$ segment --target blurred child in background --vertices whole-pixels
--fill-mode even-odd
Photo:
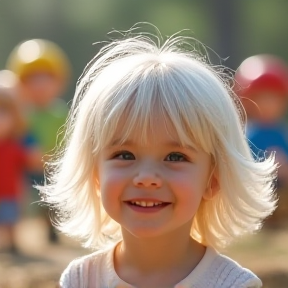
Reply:
[[[68,111],[68,107],[64,100],[60,98],[67,86],[70,75],[70,64],[64,51],[57,45],[51,41],[40,39],[32,39],[19,44],[11,53],[7,62],[7,67],[19,76],[20,82],[20,86],[22,102],[25,106],[27,111],[29,130],[24,143],[28,146],[40,145],[44,153],[45,157],[49,157],[49,153],[55,147],[57,131],[64,124]],[[35,176],[35,174],[30,177],[33,183],[43,183],[43,170]],[[57,241],[57,235],[50,225],[50,241]],[[34,195],[34,200],[39,200],[37,196]]]
[[[288,221],[288,127],[284,117],[287,111],[288,97],[288,66],[283,60],[273,55],[262,54],[250,57],[243,61],[237,70],[235,76],[237,84],[237,91],[247,112],[248,122],[247,136],[251,142],[250,145],[255,156],[263,157],[265,153],[272,151],[276,151],[276,158],[280,165],[278,173],[278,180],[279,206],[269,220],[269,226],[276,227],[286,218]]]
[[[23,146],[22,141],[26,126],[25,118],[20,106],[18,95],[18,80],[16,76],[12,71],[4,70],[0,72],[0,235],[8,237],[10,244],[10,251],[17,252],[15,241],[15,225],[18,221],[21,213],[20,210],[25,188],[25,171],[40,171],[42,168],[40,151],[35,147],[32,149],[28,149]]]

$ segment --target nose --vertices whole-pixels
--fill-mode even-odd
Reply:
[[[133,179],[133,184],[137,187],[154,188],[158,188],[162,186],[162,180],[161,178],[155,170],[151,167],[146,167],[140,169]]]

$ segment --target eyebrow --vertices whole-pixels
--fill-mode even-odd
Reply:
[[[170,141],[159,143],[162,146],[171,147],[171,148],[175,147],[179,148],[188,149],[194,152],[197,152],[197,150],[194,146],[188,145],[182,146],[179,142],[172,140]],[[130,140],[124,141],[124,142],[119,139],[115,139],[107,146],[110,148],[117,146],[128,146],[137,145],[134,141]]]

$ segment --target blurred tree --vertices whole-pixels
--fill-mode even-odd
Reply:
[[[238,61],[237,56],[239,52],[238,50],[242,48],[238,46],[240,41],[239,36],[239,29],[240,21],[239,16],[238,10],[239,12],[238,6],[241,4],[237,1],[225,0],[221,0],[215,1],[205,0],[206,7],[210,5],[210,16],[213,20],[214,25],[211,27],[212,33],[214,36],[214,48],[221,58],[226,59],[223,64],[231,68],[237,68]]]
[[[240,30],[241,50],[239,50],[241,61],[250,56],[263,53],[275,54],[288,61],[288,39],[287,35],[288,19],[287,15],[288,7],[288,1],[255,0],[256,1],[243,1],[242,5],[239,5],[239,14],[242,20],[239,29]]]
[[[131,0],[81,0],[27,0],[23,1],[13,0],[0,0],[0,68],[4,69],[6,60],[10,52],[18,43],[30,38],[45,38],[59,44],[66,52],[72,63],[74,72],[71,86],[66,95],[67,99],[72,97],[76,80],[86,64],[98,50],[100,46],[92,46],[94,42],[105,40],[106,34],[114,28],[126,30],[137,22],[146,21],[155,24],[164,35],[169,35],[183,29],[188,28],[193,32],[195,37],[214,49],[223,58],[229,58],[223,63],[235,69],[243,59],[251,55],[265,52],[278,55],[284,59],[288,59],[288,39],[285,34],[285,29],[288,25],[288,18],[285,13],[288,9],[288,1],[256,0],[252,1],[234,0],[205,0],[201,1],[181,0],[177,1],[171,0],[147,0],[143,1]]]

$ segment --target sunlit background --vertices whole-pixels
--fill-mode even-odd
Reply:
[[[287,35],[288,19],[287,15],[288,7],[288,1],[252,0],[235,1],[225,0],[204,0],[200,1],[182,0],[178,1],[162,0],[147,0],[143,1],[137,0],[85,0],[81,1],[73,0],[27,0],[23,1],[9,0],[0,0],[0,67],[4,68],[8,56],[11,51],[19,42],[33,38],[42,38],[54,41],[60,45],[67,53],[72,62],[74,79],[71,84],[72,87],[86,64],[97,51],[98,47],[92,45],[94,42],[108,40],[107,33],[113,29],[122,30],[128,30],[134,23],[144,21],[151,22],[159,28],[163,35],[169,35],[183,29],[189,29],[193,32],[195,37],[214,50],[224,59],[228,58],[224,64],[234,69],[248,56],[261,53],[270,53],[278,55],[288,61],[288,39]],[[67,97],[71,97],[71,88]]]
[[[252,0],[143,0],[0,0],[0,70],[5,69],[6,61],[12,49],[22,41],[37,38],[48,39],[58,44],[66,53],[72,64],[72,78],[69,83],[69,87],[62,96],[67,102],[73,97],[74,88],[77,80],[88,61],[97,53],[99,46],[92,44],[99,41],[108,40],[107,33],[114,29],[119,30],[127,30],[137,22],[149,22],[157,26],[164,37],[184,29],[190,29],[195,37],[216,52],[221,58],[223,64],[235,70],[245,58],[256,54],[267,53],[276,55],[288,62],[288,1]],[[61,236],[58,244],[48,244],[45,220],[25,217],[19,226],[18,233],[18,244],[25,256],[12,258],[8,255],[0,253],[0,288],[7,288],[48,288],[55,287],[55,282],[63,269],[72,259],[88,252],[79,248],[78,244]],[[288,277],[284,278],[288,273],[288,234],[285,230],[264,232],[255,240],[249,239],[227,252],[232,255],[241,263],[265,278],[266,287],[288,287]],[[220,59],[211,59],[216,62]]]

